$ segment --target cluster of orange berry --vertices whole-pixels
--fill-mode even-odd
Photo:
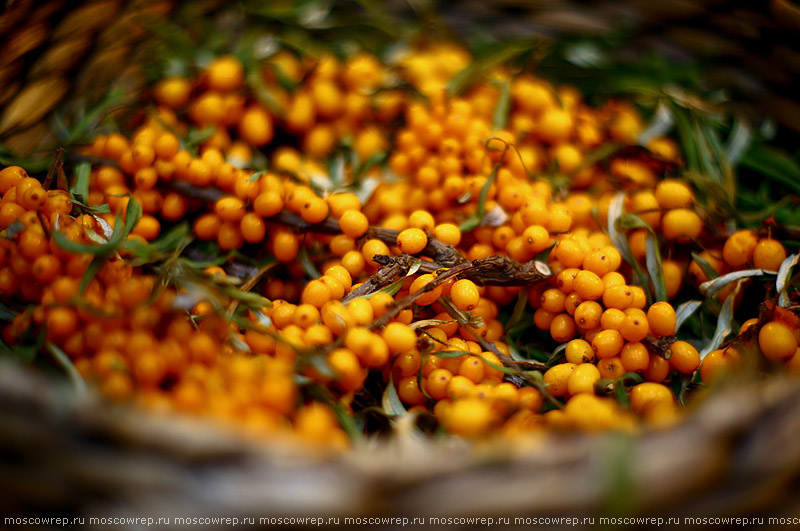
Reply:
[[[67,353],[80,373],[112,400],[213,416],[254,433],[301,438],[340,449],[348,442],[339,417],[372,405],[432,413],[447,432],[468,436],[555,428],[636,430],[641,420],[660,425],[678,418],[675,381],[697,386],[736,366],[737,347],[714,350],[702,361],[697,342],[677,340],[677,310],[668,300],[717,276],[749,267],[775,272],[787,258],[782,243],[747,229],[730,234],[722,247],[702,246],[710,227],[690,185],[677,178],[663,178],[647,157],[680,164],[679,147],[667,136],[649,140],[646,150],[613,152],[601,163],[587,154],[601,147],[633,145],[645,126],[635,108],[615,100],[594,109],[573,89],[498,67],[459,96],[448,94],[448,82],[469,63],[469,53],[451,44],[437,44],[383,65],[375,56],[360,52],[342,61],[331,55],[313,59],[282,50],[252,69],[231,56],[214,58],[195,78],[167,77],[151,90],[157,108],[138,117],[129,134],[101,134],[79,154],[91,162],[85,191],[49,190],[16,166],[0,171],[0,298],[20,312],[3,333],[7,344],[27,343],[41,331],[45,342]],[[449,246],[467,263],[501,254],[521,264],[536,259],[546,262],[553,275],[531,286],[488,282],[467,275],[448,277],[446,267],[419,274],[433,243]],[[789,310],[772,308],[782,319],[744,323],[740,338],[758,324],[758,349],[767,360],[798,367],[798,326]],[[509,312],[524,296],[532,313],[523,343],[556,352],[537,374],[509,334]],[[397,254],[421,257],[409,274],[359,297],[353,292]],[[243,259],[262,263],[256,286],[263,298],[245,300],[231,292],[248,281],[234,266]],[[152,249],[182,224],[192,229],[157,260],[138,260],[141,249]],[[339,172],[326,165],[326,160],[347,149],[353,155]],[[721,300],[740,295],[732,282],[718,294]],[[399,78],[415,88],[424,100],[396,86]],[[193,251],[197,254],[176,274],[175,263]],[[527,309],[517,304],[514,320]],[[508,112],[498,124],[498,107]]]

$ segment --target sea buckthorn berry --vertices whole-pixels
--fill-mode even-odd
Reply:
[[[573,284],[575,292],[579,294],[585,301],[592,301],[598,299],[603,295],[605,287],[600,277],[596,274],[590,271],[582,270],[577,273]]]
[[[703,224],[701,219],[695,211],[683,208],[678,208],[667,212],[663,217],[662,222],[662,231],[665,238],[669,240],[681,240],[698,238],[703,229]]]
[[[616,308],[622,310],[626,309],[633,303],[634,297],[633,291],[628,285],[616,285],[606,289],[603,293],[603,304],[608,308]]]
[[[677,262],[670,260],[662,260],[662,268],[664,277],[667,299],[671,299],[675,297],[682,287],[683,281],[684,270]]]
[[[450,297],[458,309],[465,311],[470,311],[474,309],[478,303],[480,298],[480,293],[476,285],[470,279],[460,279],[454,283],[450,289]]]
[[[453,378],[453,374],[445,368],[439,368],[432,371],[425,379],[424,387],[426,392],[435,400],[441,400],[448,397],[447,389],[451,379]]]
[[[563,312],[565,308],[565,304],[566,296],[562,291],[556,288],[552,288],[543,292],[540,299],[540,307],[549,312],[555,314]]]
[[[594,393],[594,385],[601,378],[600,373],[597,367],[590,363],[582,363],[577,365],[570,375],[567,382],[567,389],[569,394],[574,396],[580,393]]]
[[[415,349],[417,345],[417,336],[415,332],[405,324],[393,322],[387,325],[382,332],[382,336],[389,347],[391,353],[396,354]]]
[[[249,243],[258,243],[262,241],[266,235],[266,225],[262,218],[254,213],[248,213],[241,219],[239,229],[245,241]]]
[[[615,356],[620,353],[625,342],[623,336],[616,330],[610,329],[600,331],[594,338],[592,341],[592,346],[598,359],[609,358]]]
[[[787,360],[793,356],[798,347],[798,343],[794,332],[782,322],[774,321],[766,323],[759,331],[758,338],[759,347],[764,356],[769,360],[776,363],[782,362]]]
[[[555,315],[539,307],[534,313],[533,320],[534,324],[538,329],[543,330],[549,330]]]
[[[786,250],[782,243],[773,239],[767,238],[759,241],[754,250],[753,257],[753,263],[756,268],[771,271],[777,271],[782,263],[786,258]]]
[[[536,389],[532,387],[523,387],[518,390],[519,400],[519,405],[521,408],[536,412],[540,410],[544,402],[544,399],[541,393]]]
[[[686,374],[692,374],[700,365],[701,361],[699,353],[694,346],[684,341],[676,341],[670,345],[671,356],[669,362],[672,367],[679,372]]]
[[[332,299],[332,290],[327,284],[318,279],[315,279],[308,282],[303,290],[301,297],[301,302],[305,304],[310,304],[318,308],[320,308],[326,303]]]
[[[637,412],[641,413],[647,408],[657,403],[665,403],[672,404],[674,401],[674,397],[671,391],[665,386],[658,383],[649,382],[645,382],[635,386],[631,391],[630,396],[631,407]]]
[[[573,292],[566,296],[564,304],[564,311],[573,316],[574,317],[575,312],[578,306],[584,301],[578,294]]]
[[[522,235],[523,241],[526,247],[533,253],[538,253],[548,248],[551,243],[550,235],[544,227],[539,225],[533,225],[526,228]]]
[[[487,430],[491,424],[493,417],[491,407],[488,401],[477,398],[465,398],[453,402],[448,409],[446,416],[443,420],[443,424],[449,432],[459,435],[466,436],[472,436],[477,435]]]
[[[602,307],[596,301],[583,301],[576,308],[573,317],[576,324],[585,330],[592,329],[600,325],[603,313]]]
[[[645,380],[658,383],[665,381],[669,374],[670,368],[670,363],[658,354],[650,353],[650,358],[648,366],[644,373]]]
[[[286,231],[278,231],[273,238],[271,248],[273,254],[278,261],[284,263],[292,262],[296,258],[299,251],[299,247],[300,243],[298,237],[293,233]]]
[[[738,268],[744,266],[752,260],[754,252],[758,242],[755,232],[751,230],[741,230],[732,234],[726,241],[723,247],[722,256],[726,263],[733,268]]]
[[[435,288],[422,295],[416,299],[415,303],[421,306],[429,305],[433,303],[441,296],[442,290],[442,286],[436,286]],[[424,274],[416,278],[409,287],[409,293],[415,293],[420,290],[436,278],[433,274]]]
[[[639,342],[631,342],[625,344],[620,354],[620,360],[626,372],[642,372],[646,370],[650,361],[649,354],[645,346]]]
[[[343,233],[349,237],[355,239],[359,238],[364,235],[369,227],[369,222],[366,216],[361,212],[357,210],[348,210],[343,213],[339,219],[339,226]]]
[[[358,359],[354,353],[348,349],[344,348],[338,348],[330,352],[327,357],[327,363],[337,375],[336,382],[338,387],[345,391],[355,391],[361,388],[368,372],[362,367]]]
[[[728,354],[726,349],[718,349],[708,353],[702,361],[700,368],[700,373],[702,381],[707,384],[711,383],[721,375],[731,370],[735,363],[736,359]]]
[[[567,268],[580,268],[586,254],[584,249],[575,241],[562,239],[558,242],[553,250],[555,258]]]
[[[601,277],[602,277],[612,271],[612,261],[603,250],[598,250],[588,253],[585,258],[582,265],[583,269],[591,271]]]
[[[401,251],[408,254],[416,254],[422,251],[427,246],[427,236],[423,230],[416,228],[411,228],[401,231],[397,238],[397,243]]]
[[[485,370],[485,365],[483,361],[476,356],[464,356],[464,358],[459,365],[458,374],[467,378],[477,384],[484,378]]]
[[[655,189],[655,197],[660,207],[666,209],[670,209],[687,207],[693,202],[693,194],[690,188],[685,182],[675,179],[664,179],[658,183]]]
[[[421,210],[415,210],[409,217],[409,225],[414,228],[417,228],[433,232],[435,228],[435,220],[429,211]]]
[[[433,234],[436,239],[443,243],[450,245],[458,245],[461,241],[461,231],[457,226],[450,223],[442,223],[433,228]]]
[[[329,207],[327,202],[323,199],[316,196],[308,196],[301,206],[300,213],[304,220],[310,223],[319,223],[326,219],[329,212]]]
[[[577,365],[594,361],[595,357],[595,353],[590,343],[582,339],[573,339],[567,343],[565,351],[566,361]]]
[[[236,58],[230,55],[225,55],[214,58],[206,69],[208,80],[209,88],[221,92],[235,90],[242,84],[244,77],[244,70],[240,61]]]
[[[254,212],[258,215],[266,218],[274,216],[281,212],[284,206],[283,200],[278,192],[274,191],[264,191],[257,196],[253,204]]]
[[[363,244],[362,249],[363,257],[367,265],[377,269],[381,265],[373,259],[377,255],[390,256],[390,251],[387,245],[379,239],[370,239]]]
[[[553,318],[550,324],[550,329],[551,337],[556,341],[562,343],[571,339],[575,333],[575,322],[572,317],[565,313],[561,313]]]
[[[671,304],[664,302],[655,302],[647,311],[647,319],[650,331],[657,336],[668,336],[675,333],[677,319],[675,311]]]
[[[566,268],[556,275],[556,284],[559,289],[566,294],[572,293],[574,290],[574,281],[580,270],[576,268]]]
[[[261,147],[267,144],[272,140],[274,132],[273,128],[272,119],[267,110],[259,105],[252,105],[245,111],[239,124],[239,132],[242,138],[249,144],[255,147]]]
[[[10,189],[15,187],[22,180],[29,177],[28,176],[27,172],[19,166],[9,166],[0,171],[0,195],[6,194]]]
[[[637,342],[643,340],[649,332],[649,324],[647,319],[643,312],[641,315],[635,314],[626,315],[626,318],[619,331],[625,340],[631,342]]]
[[[47,312],[45,324],[45,329],[48,337],[54,339],[64,339],[70,336],[76,332],[79,324],[79,318],[77,313],[73,308],[62,306],[58,307],[50,308]]]
[[[568,381],[572,373],[574,372],[578,365],[571,363],[563,363],[554,366],[547,370],[543,376],[544,381],[547,385],[547,390],[553,397],[561,397],[567,395],[568,391]]]
[[[238,197],[230,196],[219,198],[215,204],[215,212],[219,218],[224,221],[239,222],[247,212],[242,201]]]
[[[597,362],[597,367],[600,373],[601,378],[614,380],[624,375],[625,371],[619,356],[613,356],[613,357],[601,359]]]

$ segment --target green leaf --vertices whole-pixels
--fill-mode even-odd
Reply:
[[[85,383],[82,377],[69,358],[59,347],[52,343],[48,342],[46,346],[47,349],[51,354],[56,362],[64,371],[78,394],[82,396],[86,395],[88,391]]]
[[[737,284],[733,292],[729,294],[722,306],[721,310],[718,317],[715,333],[711,339],[700,352],[701,359],[704,359],[706,355],[720,346],[726,337],[732,333],[733,327],[733,303],[739,291],[741,284]]]
[[[399,397],[393,382],[393,380],[390,376],[389,382],[382,395],[382,407],[384,411],[388,416],[392,417],[404,414],[407,411]]]
[[[701,307],[703,301],[695,300],[691,300],[683,303],[676,308],[676,324],[675,331],[679,330],[682,324]]]
[[[692,251],[691,255],[694,262],[696,262],[703,272],[708,280],[712,280],[718,277],[719,275],[717,272],[709,262],[699,255],[693,252]]]
[[[784,186],[796,194],[800,194],[800,166],[797,162],[784,152],[772,147],[761,145],[750,149],[742,158],[739,165],[756,171],[763,176],[771,180]]]
[[[735,271],[703,283],[699,287],[699,292],[707,297],[714,297],[724,288],[731,283],[741,279],[766,275],[769,274],[775,274],[775,272],[766,271],[761,269],[750,269],[746,270]]]
[[[498,130],[505,129],[507,125],[509,116],[511,100],[510,95],[510,84],[508,80],[505,80],[499,84],[500,92],[497,103],[494,110],[493,117],[493,126],[494,130]]]
[[[646,261],[647,269],[654,287],[655,297],[657,301],[667,301],[667,296],[666,287],[661,257],[657,239],[655,235],[652,231],[648,231],[646,235]]]
[[[460,94],[479,80],[485,79],[490,70],[497,66],[507,64],[515,58],[523,54],[532,51],[539,43],[535,40],[527,39],[529,40],[511,41],[506,41],[501,44],[494,50],[474,60],[465,68],[455,75],[449,83],[447,88],[449,95],[454,96]]]
[[[485,205],[489,190],[497,175],[500,166],[496,164],[480,191],[478,204],[476,212],[462,223],[459,228],[463,234],[472,230],[479,226],[483,220],[485,213]]]
[[[527,307],[528,297],[528,292],[526,289],[522,289],[518,294],[517,300],[511,315],[504,328],[509,329],[521,321]]]
[[[0,321],[10,322],[17,316],[19,312],[16,312],[4,304],[0,302]]]
[[[794,253],[785,259],[779,268],[776,280],[776,289],[779,294],[778,304],[783,307],[788,307],[790,303],[789,296],[786,290],[789,277],[792,268],[797,265],[800,255]]]
[[[298,254],[298,258],[302,266],[308,277],[314,279],[319,279],[322,275],[318,270],[315,265],[311,260],[306,247],[302,245],[300,251]]]
[[[73,186],[69,189],[74,199],[77,197],[80,201],[85,201],[89,194],[89,184],[91,169],[91,162],[80,162],[75,169],[75,180]]]

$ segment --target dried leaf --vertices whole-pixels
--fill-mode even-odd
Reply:
[[[683,323],[701,307],[703,301],[695,300],[691,300],[683,303],[676,308],[676,331],[680,328]]]
[[[749,269],[745,270],[735,271],[705,282],[699,286],[699,291],[704,295],[708,297],[716,296],[724,287],[733,282],[741,279],[760,276],[767,274],[776,274],[771,272],[760,269]]]
[[[667,296],[666,287],[661,257],[656,236],[652,231],[648,231],[646,235],[646,261],[647,269],[654,287],[655,297],[657,301],[667,301]]]
[[[701,359],[704,359],[706,355],[720,346],[727,336],[731,334],[732,330],[733,316],[733,303],[739,291],[741,285],[739,282],[734,290],[726,299],[722,306],[720,313],[718,317],[716,330],[713,336],[709,342],[702,350],[700,354]]]
[[[778,304],[783,307],[788,307],[790,302],[786,289],[791,269],[796,265],[797,265],[800,254],[794,253],[785,259],[780,266],[777,275],[776,284],[776,288],[779,294]]]
[[[393,417],[407,413],[407,411],[399,397],[396,389],[393,383],[393,379],[390,377],[389,383],[385,389],[381,401],[383,410],[388,416]]]

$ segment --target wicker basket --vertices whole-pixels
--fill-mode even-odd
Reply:
[[[174,518],[225,516],[241,518],[313,517],[340,518],[325,524],[348,524],[345,518],[416,517],[440,529],[484,528],[483,523],[449,519],[440,525],[429,518],[469,517],[508,518],[508,528],[529,528],[535,517],[595,518],[580,524],[601,524],[600,517],[652,516],[678,519],[684,526],[702,528],[707,525],[687,518],[710,516],[787,517],[800,514],[800,382],[778,377],[716,392],[677,426],[632,437],[615,434],[541,434],[514,442],[491,440],[474,445],[458,440],[428,440],[402,428],[394,439],[369,442],[342,456],[314,456],[305,450],[247,440],[212,423],[175,416],[153,416],[132,409],[109,406],[95,397],[79,398],[62,382],[6,362],[0,368],[0,508],[3,516],[60,516],[82,518],[89,527],[108,528],[107,521],[93,522],[90,518],[171,517],[170,528],[193,527]],[[660,3],[633,0],[575,5],[556,2],[466,1],[441,6],[441,16],[455,28],[467,31],[477,18],[504,35],[535,33],[550,36],[611,32],[622,20],[635,25],[622,57],[643,49],[662,49],[683,57],[723,57],[708,78],[735,89],[741,109],[755,115],[767,112],[793,131],[800,131],[800,111],[794,90],[800,67],[795,30],[800,23],[797,6],[786,0],[756,6],[746,2],[697,1]],[[57,145],[47,119],[53,109],[98,96],[90,89],[120,78],[135,97],[143,80],[140,69],[127,61],[145,34],[131,31],[137,8],[164,17],[172,2],[89,1],[74,6],[61,0],[42,3],[15,1],[0,17],[0,34],[7,52],[0,73],[0,141],[9,148],[27,153]],[[66,31],[82,9],[95,10],[94,25],[77,34]],[[69,43],[68,61],[47,60],[48,54]],[[402,527],[401,523],[366,520],[374,528]],[[318,525],[293,520],[288,523],[296,529]],[[115,520],[110,527],[138,528]],[[48,96],[37,100],[34,89]]]

